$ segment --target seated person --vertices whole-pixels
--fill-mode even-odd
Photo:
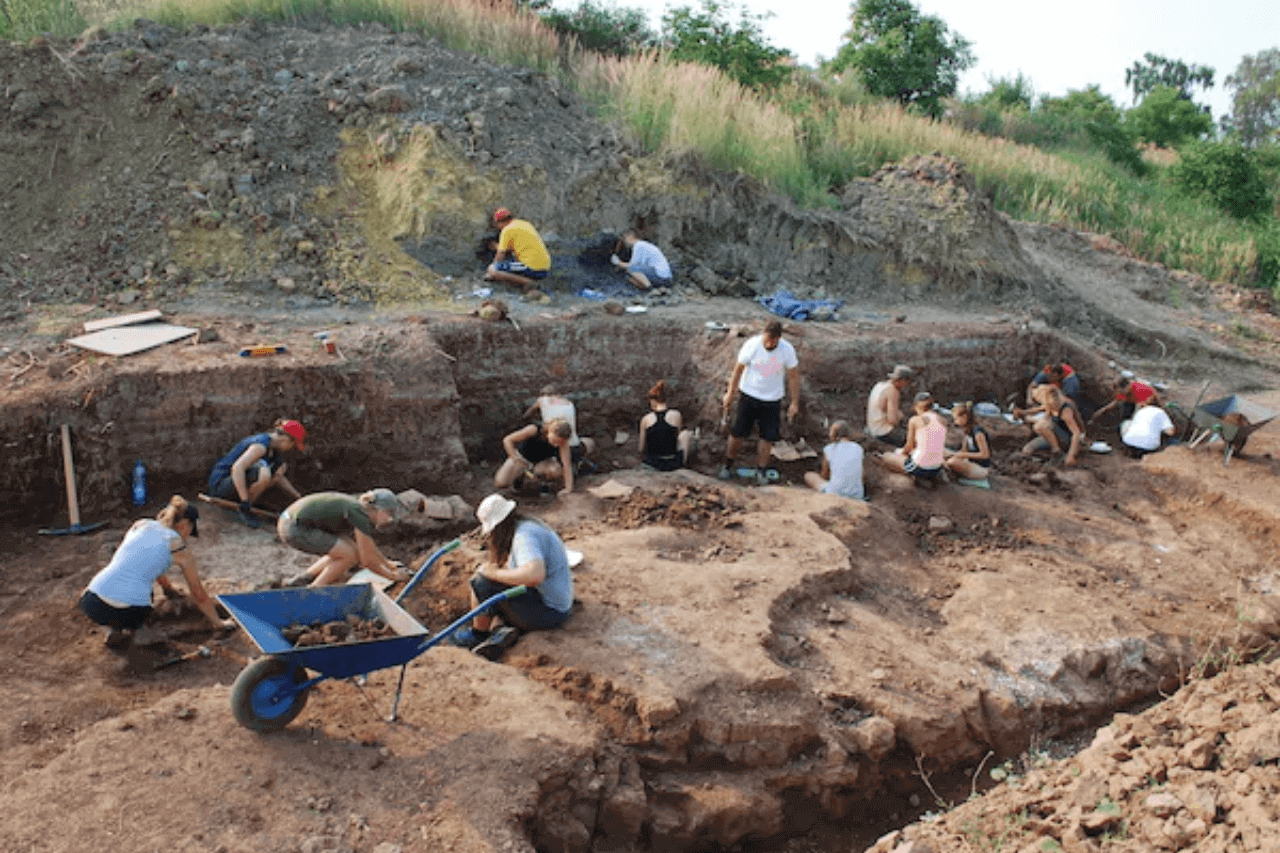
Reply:
[[[541,426],[529,425],[504,437],[503,444],[507,459],[495,474],[495,487],[500,489],[515,486],[522,475],[532,475],[537,481],[548,482],[562,481],[563,485],[559,495],[572,493],[576,466],[593,447],[589,440],[584,440],[576,447],[571,446],[570,441],[572,433],[568,423],[560,419],[555,419]]]
[[[1074,403],[1068,399],[1056,385],[1044,384],[1036,387],[1034,397],[1037,405],[1029,409],[1015,408],[1014,414],[1018,419],[1043,413],[1047,416],[1033,420],[1032,426],[1035,437],[1022,448],[1021,455],[1028,456],[1039,451],[1048,450],[1054,455],[1061,453],[1063,443],[1068,445],[1064,462],[1067,466],[1075,466],[1085,433],[1082,419]]]
[[[641,240],[635,230],[628,230],[622,237],[621,244],[629,250],[630,260],[624,261],[617,254],[610,258],[614,265],[626,272],[629,282],[641,290],[647,290],[651,287],[670,287],[672,283],[672,271],[666,258],[658,247],[647,241]]]
[[[846,421],[836,420],[829,428],[829,443],[824,447],[821,473],[807,471],[804,476],[806,484],[811,488],[827,494],[835,494],[859,500],[865,499],[863,479],[863,448],[853,440],[853,430]]]
[[[928,391],[922,391],[916,395],[913,405],[914,414],[908,421],[906,442],[901,449],[881,454],[881,460],[890,470],[908,474],[918,483],[933,485],[939,480],[945,467],[945,443],[947,427],[937,412],[933,411],[934,399]]]
[[[519,585],[529,588],[525,594],[500,601],[494,611],[474,618],[472,625],[455,632],[451,639],[454,644],[468,648],[488,660],[497,660],[518,638],[521,631],[545,630],[559,627],[571,614],[573,602],[573,582],[566,548],[556,533],[540,521],[525,518],[517,511],[515,502],[496,494],[483,499],[475,512],[482,525],[488,557],[469,581],[472,609],[492,596]]]
[[[906,389],[914,376],[914,372],[906,365],[897,365],[886,379],[876,384],[869,394],[866,421],[866,433],[870,437],[891,445],[906,443],[906,433],[902,424],[901,395]]]
[[[1132,418],[1121,425],[1121,438],[1126,453],[1130,456],[1136,458],[1161,450],[1165,439],[1175,435],[1175,427],[1168,415],[1156,402],[1156,398],[1152,395],[1139,402]]]
[[[694,450],[693,446],[694,436],[691,430],[683,429],[682,416],[678,410],[668,408],[666,401],[668,389],[665,381],[660,380],[648,391],[648,401],[651,411],[640,419],[638,442],[643,464],[660,471],[671,471],[687,465],[692,459]]]
[[[960,428],[963,434],[963,444],[959,450],[951,453],[945,460],[946,468],[963,480],[979,481],[988,479],[992,462],[989,440],[986,431],[977,424],[973,410],[973,404],[969,402],[960,402],[953,407],[952,418],[956,426]]]
[[[1118,406],[1120,407],[1120,421],[1126,421],[1132,418],[1139,404],[1149,401],[1158,406],[1159,402],[1156,390],[1151,386],[1143,382],[1137,381],[1125,376],[1122,376],[1115,381],[1114,386],[1115,395],[1113,399],[1095,412],[1089,419],[1090,425],[1098,420],[1100,416]]]
[[[277,420],[270,431],[249,436],[241,440],[213,466],[208,479],[208,488],[211,496],[237,502],[241,520],[252,529],[260,526],[252,511],[253,504],[269,487],[278,486],[296,500],[302,496],[285,475],[288,466],[283,457],[284,451],[305,450],[306,429],[297,420]]]

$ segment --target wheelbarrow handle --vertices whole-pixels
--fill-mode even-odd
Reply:
[[[395,599],[395,603],[399,604],[426,576],[437,561],[446,554],[461,546],[461,539],[455,539],[440,548],[421,566],[412,579],[408,582]]]

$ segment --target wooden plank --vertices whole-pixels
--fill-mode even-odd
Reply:
[[[116,327],[130,325],[162,319],[162,312],[158,310],[149,310],[147,311],[90,321],[84,323],[84,332],[90,333]]]
[[[150,323],[140,326],[127,326],[108,329],[66,340],[71,344],[80,348],[108,355],[120,356],[133,354],[197,334],[199,329],[162,323]]]

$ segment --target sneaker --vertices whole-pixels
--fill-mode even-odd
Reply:
[[[717,472],[718,479],[727,481],[731,479],[733,475],[733,470],[727,465],[722,465]]]
[[[754,484],[757,486],[767,486],[771,482],[765,470],[759,468],[754,475]]]
[[[283,587],[290,588],[305,587],[310,585],[314,579],[304,571],[296,574],[284,580]]]
[[[474,653],[490,661],[499,661],[507,649],[514,645],[519,638],[519,630],[511,626],[503,626],[495,631],[485,640],[473,648]]]
[[[469,649],[473,649],[490,638],[490,632],[486,631],[480,631],[471,626],[465,626],[456,631],[449,637],[449,641],[456,646]]]
[[[258,529],[261,527],[261,523],[256,516],[241,509],[238,513],[240,520],[248,527],[252,529]]]

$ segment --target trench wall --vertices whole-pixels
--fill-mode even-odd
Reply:
[[[227,358],[222,354],[177,359],[163,350],[121,360],[91,379],[63,382],[50,391],[12,395],[0,413],[0,493],[5,494],[0,519],[58,527],[67,514],[58,430],[64,421],[71,427],[81,514],[86,519],[128,510],[127,473],[136,457],[147,465],[152,503],[175,492],[190,496],[204,489],[209,469],[235,442],[285,416],[302,419],[311,433],[308,454],[294,461],[290,476],[303,492],[330,489],[357,491],[379,485],[453,494],[477,464],[501,459],[501,436],[525,423],[523,413],[544,385],[553,384],[577,403],[580,433],[610,442],[616,429],[634,430],[651,384],[663,378],[673,387],[672,405],[684,411],[686,422],[714,434],[725,383],[744,338],[733,332],[709,332],[698,323],[649,317],[529,323],[520,328],[455,319],[357,336],[344,363],[300,357],[291,362]],[[1031,370],[1050,359],[1068,358],[1090,379],[1103,375],[1101,357],[1066,339],[1009,324],[859,329],[851,324],[799,325],[787,331],[801,358],[802,433],[821,439],[823,419],[846,418],[861,427],[867,391],[897,363],[910,363],[941,402],[962,398],[999,399],[1024,386]]]

